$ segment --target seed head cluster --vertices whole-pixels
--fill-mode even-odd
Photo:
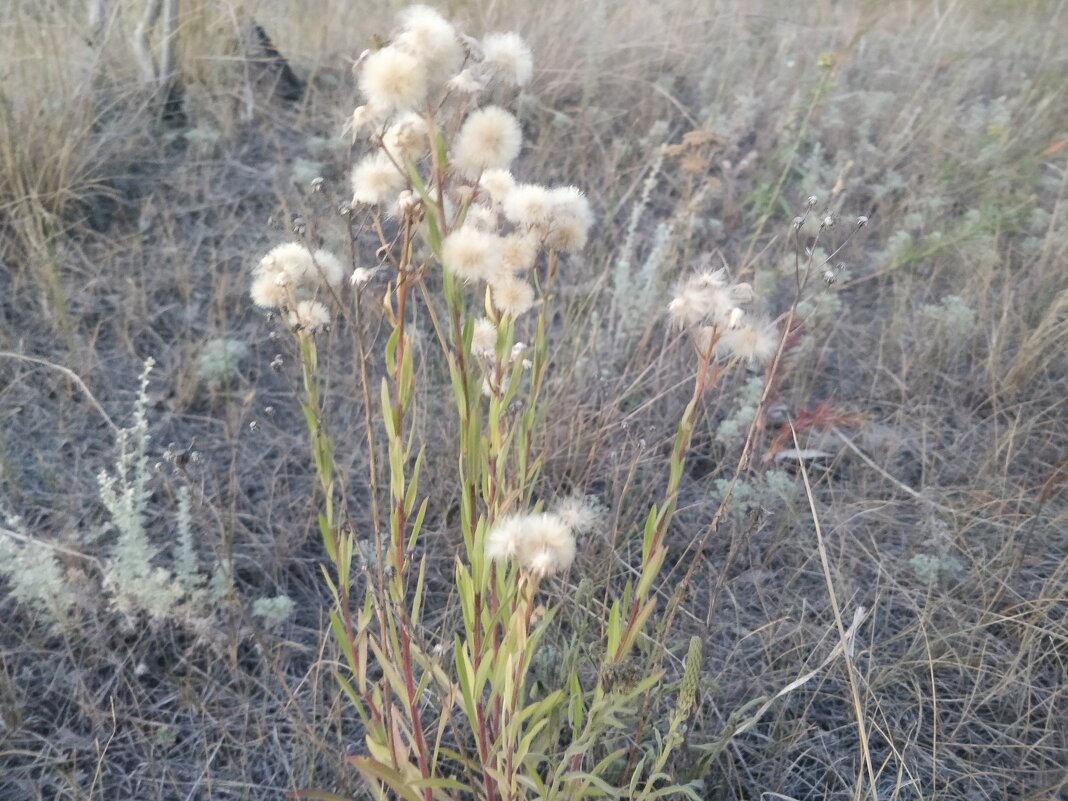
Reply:
[[[498,99],[505,90],[525,86],[534,75],[531,51],[515,32],[490,33],[480,41],[460,33],[433,8],[414,5],[403,12],[388,45],[360,57],[356,69],[364,103],[354,111],[346,129],[369,146],[351,171],[352,207],[427,226],[426,217],[432,214],[442,238],[440,256],[444,268],[466,284],[485,282],[495,314],[517,317],[536,307],[537,297],[529,275],[543,252],[576,253],[586,245],[593,220],[588,198],[576,187],[549,188],[517,181],[511,171],[523,148],[522,126],[514,114],[499,104],[478,105],[478,97],[491,88]],[[455,132],[445,144],[444,160],[432,156],[436,139],[446,132]],[[413,184],[412,169],[423,184]]]
[[[729,283],[725,269],[703,271],[690,276],[680,283],[668,307],[669,315],[676,326],[689,332],[696,348],[705,355],[710,351],[723,358],[738,358],[752,365],[762,365],[771,360],[779,347],[779,331],[773,323],[746,310],[755,300],[751,285],[747,283]]]
[[[461,33],[435,9],[417,4],[404,10],[386,45],[361,54],[354,69],[362,100],[345,125],[359,151],[350,173],[351,199],[342,213],[374,216],[376,232],[408,230],[421,233],[444,268],[463,284],[484,284],[491,321],[496,327],[504,316],[516,319],[539,305],[533,277],[544,255],[577,253],[585,247],[594,220],[588,199],[574,186],[549,187],[517,180],[513,171],[524,147],[521,121],[502,104],[507,95],[532,81],[534,66],[530,49],[516,32],[491,33],[478,40]],[[324,302],[338,292],[346,276],[359,289],[382,264],[346,268],[331,254],[295,242],[276,247],[255,267],[251,291],[252,301],[262,308],[282,310],[293,326],[310,331],[323,330]],[[491,93],[497,103],[479,103],[481,96]],[[323,308],[299,307],[305,301],[315,301]]]
[[[321,249],[313,251],[299,241],[276,245],[254,268],[250,295],[256,305],[265,309],[282,309],[294,313],[287,316],[291,323],[313,331],[323,329],[329,322],[329,311],[315,297],[327,297],[339,289],[346,275],[346,269],[340,260],[331,252]],[[310,306],[304,305],[304,313],[297,311],[302,305],[312,303],[318,308],[313,316],[310,312]]]
[[[576,542],[574,532],[561,516],[552,513],[516,514],[501,518],[486,536],[486,556],[495,562],[513,561],[524,571],[539,579],[566,571],[574,561],[576,550]]]

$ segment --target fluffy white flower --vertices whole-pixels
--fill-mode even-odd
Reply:
[[[465,225],[449,234],[442,243],[442,260],[446,269],[465,281],[484,279],[492,274],[495,262],[499,255],[499,237],[474,227]]]
[[[317,333],[329,326],[331,320],[329,311],[323,303],[312,300],[305,300],[297,303],[296,308],[290,311],[287,318],[289,323],[292,327],[313,333]]]
[[[523,516],[509,516],[498,521],[487,535],[485,549],[486,555],[491,561],[499,562],[517,558],[519,554],[520,543],[523,536]]]
[[[516,318],[531,309],[535,300],[533,287],[527,282],[508,273],[504,273],[490,277],[490,283],[493,305],[499,311]]]
[[[383,145],[397,164],[417,161],[429,153],[430,144],[427,123],[420,115],[413,112],[407,112],[390,125],[386,130],[383,136]]]
[[[489,533],[486,543],[486,556],[494,561],[513,560],[524,570],[539,578],[544,578],[567,570],[574,561],[576,550],[575,538],[569,527],[556,515],[548,513],[537,514],[511,515],[499,520]]]
[[[359,77],[359,88],[373,108],[385,111],[406,110],[418,107],[425,101],[427,94],[427,77],[425,64],[413,55],[397,47],[389,46],[371,54],[363,62]]]
[[[533,184],[521,184],[516,186],[508,193],[503,202],[503,208],[506,218],[517,226],[547,228],[551,220],[553,208],[553,199],[550,190],[542,186]]]
[[[765,320],[753,320],[737,328],[725,330],[716,345],[717,351],[743,359],[751,365],[764,365],[776,354],[779,343],[779,333],[775,325]]]
[[[400,12],[401,31],[394,39],[396,46],[416,57],[425,65],[427,75],[431,77],[450,75],[454,74],[463,60],[463,48],[454,28],[439,12],[425,5],[413,5]]]
[[[527,271],[533,266],[539,247],[537,239],[527,234],[519,233],[513,233],[503,239],[501,247],[500,258],[501,267],[506,271],[514,274]]]
[[[298,290],[313,290],[325,283],[335,288],[340,284],[345,271],[339,260],[329,252],[320,249],[313,255],[303,243],[291,242],[278,245],[262,258],[253,270],[253,280],[250,291],[253,302],[263,308],[278,308],[291,302]]]
[[[448,81],[446,85],[449,90],[462,95],[475,95],[483,90],[485,86],[472,69],[469,68],[462,71]]]
[[[343,280],[347,269],[336,255],[326,250],[320,249],[313,252],[313,268],[317,274],[326,284],[335,289],[339,287]]]
[[[576,535],[584,534],[592,530],[600,523],[604,509],[594,498],[585,496],[572,496],[557,504],[554,513]]]
[[[378,267],[370,268],[356,267],[350,278],[350,282],[353,286],[360,287],[364,286],[372,279],[379,269]]]
[[[374,125],[380,121],[381,114],[380,110],[369,104],[365,104],[355,108],[350,118],[345,124],[344,133],[348,133],[351,137],[353,142],[357,140],[365,129]]]
[[[710,322],[723,326],[728,322],[731,310],[735,305],[721,270],[692,276],[681,283],[668,307],[669,314],[677,326],[687,328]]]
[[[465,217],[464,226],[469,225],[484,231],[492,232],[497,230],[498,224],[498,216],[496,211],[492,208],[483,204],[476,203],[469,206]]]
[[[522,86],[529,82],[533,71],[533,61],[530,48],[525,44],[521,37],[514,33],[492,33],[482,39],[483,63],[495,78],[509,85]]]
[[[406,186],[406,179],[385,153],[377,152],[367,156],[354,167],[351,174],[351,181],[353,192],[352,205],[363,204],[374,205],[392,200]]]
[[[493,322],[484,316],[476,321],[473,327],[471,348],[473,353],[491,358],[495,355],[498,335],[497,329]]]
[[[250,297],[255,305],[267,309],[273,309],[283,306],[288,302],[291,290],[287,284],[280,282],[274,275],[260,274],[253,279],[250,290]]]
[[[474,180],[486,169],[506,169],[521,151],[522,135],[519,123],[511,113],[497,106],[489,106],[472,112],[464,122],[456,138],[452,154],[452,163],[465,177]]]
[[[587,198],[577,187],[568,186],[550,190],[551,206],[549,228],[546,243],[548,247],[569,252],[579,251],[585,246],[593,218]]]
[[[510,171],[503,169],[491,169],[483,172],[479,180],[480,188],[486,192],[495,204],[502,204],[509,193],[515,187],[516,182]]]

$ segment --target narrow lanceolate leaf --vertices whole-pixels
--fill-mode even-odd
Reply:
[[[387,433],[390,439],[395,440],[397,435],[395,423],[393,415],[393,408],[387,379],[383,377],[381,384],[381,396],[382,414]]]
[[[415,520],[412,526],[412,531],[408,543],[408,549],[411,550],[415,545],[421,531],[428,505],[429,498],[424,498],[417,513]]]
[[[374,759],[363,757],[354,756],[349,758],[349,762],[357,768],[365,778],[379,781],[399,796],[406,801],[423,801],[422,797],[413,789],[407,779],[393,768]]]
[[[619,601],[615,600],[610,609],[607,630],[607,653],[611,655],[616,653],[619,647],[620,640],[622,635],[621,609]]]
[[[410,517],[416,498],[420,475],[424,460],[425,448],[421,448],[412,471],[410,478],[404,505],[405,515]]]
[[[392,374],[395,368],[396,362],[395,356],[400,336],[400,326],[394,328],[386,344],[385,353],[385,362],[387,370]]]
[[[413,628],[417,627],[419,623],[423,593],[425,584],[425,576],[426,558],[425,555],[420,561],[415,591],[412,603],[412,608],[411,616]]]
[[[643,538],[643,546],[642,559],[644,563],[648,559],[650,550],[653,542],[657,526],[658,512],[656,504],[653,504],[645,523]]]

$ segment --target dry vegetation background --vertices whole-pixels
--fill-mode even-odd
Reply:
[[[1068,793],[1068,474],[1068,27],[1064,2],[519,2],[507,0],[442,7],[469,32],[516,29],[534,48],[537,72],[517,106],[528,142],[516,173],[585,188],[599,217],[590,248],[562,277],[566,309],[555,322],[546,493],[586,492],[610,510],[602,530],[581,544],[577,568],[556,590],[569,598],[583,575],[599,582],[632,562],[647,504],[658,495],[678,413],[689,397],[690,356],[661,318],[674,279],[704,259],[771,293],[773,311],[789,300],[790,222],[811,193],[822,213],[871,222],[841,253],[836,285],[809,300],[803,343],[793,351],[755,464],[720,530],[704,535],[740,445],[731,433],[747,402],[744,381],[707,400],[670,542],[667,593],[695,557],[703,560],[668,663],[673,677],[692,633],[706,639],[700,713],[687,742],[718,732],[739,700],[772,694],[820,662],[837,640],[808,506],[777,427],[787,415],[797,422],[803,446],[826,454],[809,465],[836,592],[844,610],[869,609],[853,659],[861,685],[858,711],[839,663],[778,704],[708,769],[708,799],[812,798],[948,799],[1056,799]],[[264,799],[308,786],[363,793],[345,757],[361,744],[330,676],[336,656],[324,623],[328,605],[293,354],[247,299],[248,269],[300,216],[334,239],[352,153],[340,130],[357,100],[350,61],[388,29],[397,3],[184,1],[179,42],[186,121],[161,124],[147,102],[127,47],[134,5],[113,5],[102,36],[91,40],[81,3],[6,0],[0,44],[0,501],[87,586],[108,547],[96,475],[114,463],[115,434],[68,367],[118,425],[128,424],[144,357],[154,357],[148,414],[154,463],[170,443],[201,455],[183,471],[166,464],[152,478],[150,532],[159,545],[174,539],[177,487],[188,485],[200,559],[224,565],[227,582],[209,631],[121,618],[84,592],[72,626],[51,628],[0,584],[0,799]],[[448,638],[457,612],[449,598],[456,513],[448,482],[424,481],[431,500],[426,539],[437,591],[427,635]],[[329,387],[341,469],[358,478],[367,458],[356,384]],[[307,85],[299,101],[279,98],[270,66],[253,62],[237,41],[254,17]],[[450,471],[447,375],[421,389],[430,477]],[[218,337],[246,343],[227,381],[207,381],[199,358]],[[296,601],[293,616],[273,629],[250,613],[252,599],[280,593]],[[355,375],[351,342],[340,332],[321,347],[334,375]],[[878,776],[874,791],[860,780],[866,751]]]

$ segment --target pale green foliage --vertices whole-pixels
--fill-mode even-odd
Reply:
[[[114,473],[102,472],[99,477],[101,501],[109,513],[111,529],[117,532],[117,539],[105,567],[104,584],[116,609],[125,614],[145,613],[157,620],[179,614],[201,616],[211,613],[202,606],[205,576],[200,572],[193,538],[190,494],[187,486],[178,488],[177,541],[173,570],[158,564],[163,559],[159,549],[151,542],[147,530],[149,491],[148,447],[151,440],[147,418],[149,374],[154,363],[150,358],[145,364],[134,409],[134,426],[120,432],[118,438],[119,453]]]
[[[726,444],[737,444],[744,439],[746,432],[753,421],[764,389],[764,381],[762,376],[756,375],[749,377],[740,388],[735,400],[735,407],[731,414],[722,420],[717,427],[716,440]]]
[[[176,581],[189,597],[193,597],[202,589],[206,581],[205,575],[200,572],[193,538],[189,488],[183,485],[179,488],[177,516],[178,539],[175,566]]]
[[[105,577],[105,582],[119,611],[130,614],[142,609],[155,618],[167,617],[184,592],[166,569],[152,566],[159,553],[150,541],[146,532],[149,433],[146,413],[147,409],[149,375],[154,363],[150,358],[145,364],[135,405],[133,426],[120,432],[118,439],[119,454],[114,474],[104,471],[99,475],[100,499],[110,515],[110,525],[118,534]]]
[[[0,574],[10,582],[13,597],[21,603],[28,605],[53,624],[63,624],[75,602],[74,594],[69,588],[61,565],[54,550],[43,543],[29,536],[18,517],[8,514],[5,520],[6,528],[0,528]]]
[[[665,155],[662,143],[657,146],[639,197],[632,206],[628,225],[613,270],[613,291],[621,326],[621,333],[631,334],[647,325],[657,291],[663,280],[659,272],[660,264],[670,236],[670,228],[660,229],[657,233],[658,244],[654,246],[638,275],[634,275],[632,266],[637,246],[637,234],[658,182]]]
[[[248,346],[244,341],[228,338],[216,338],[206,343],[198,359],[197,365],[199,377],[210,390],[217,390],[227,387],[237,376],[241,361],[248,355]]]
[[[910,559],[910,564],[917,578],[924,583],[931,584],[937,583],[941,577],[950,577],[959,573],[963,570],[963,566],[959,559],[951,555],[944,555],[925,553],[918,553]]]
[[[937,304],[929,304],[922,307],[921,313],[936,326],[940,334],[951,344],[957,344],[966,340],[974,333],[976,322],[976,313],[966,302],[963,298],[957,295],[947,295]]]
[[[295,603],[290,597],[283,595],[272,597],[263,597],[258,599],[253,603],[252,612],[254,616],[262,618],[264,625],[268,628],[277,627],[290,618],[295,608]]]

